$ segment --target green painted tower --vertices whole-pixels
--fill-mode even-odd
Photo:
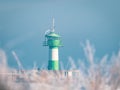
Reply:
[[[51,30],[50,30],[45,33],[45,40],[43,44],[44,46],[48,46],[49,48],[49,57],[48,66],[48,70],[59,70],[59,47],[63,46],[61,44],[60,35],[56,34],[55,32],[54,19],[53,20],[53,25]]]

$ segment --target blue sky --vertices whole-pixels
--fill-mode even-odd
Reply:
[[[49,29],[51,27],[52,23],[52,19],[54,16],[55,20],[55,28],[56,32],[60,34],[62,36],[62,40],[64,47],[60,48],[60,60],[66,64],[68,60],[69,55],[70,56],[74,58],[76,62],[80,58],[84,58],[84,55],[83,50],[80,44],[81,43],[85,43],[86,40],[90,40],[90,41],[94,46],[96,50],[96,57],[97,57],[101,58],[104,54],[108,54],[110,55],[114,52],[118,51],[120,47],[120,6],[120,1],[118,0],[0,0],[0,48],[2,48],[6,52],[9,64],[12,67],[17,67],[16,61],[14,59],[11,52],[13,50],[16,52],[22,63],[25,68],[30,68],[33,66],[33,62],[37,62],[37,65],[40,66],[44,64],[47,65],[48,57],[48,48],[42,46],[42,42],[44,41],[44,35],[45,31]]]

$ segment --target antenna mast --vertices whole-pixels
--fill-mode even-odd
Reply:
[[[53,20],[52,25],[53,23],[51,32],[54,32],[55,30],[55,24],[54,26],[55,21],[53,17]]]

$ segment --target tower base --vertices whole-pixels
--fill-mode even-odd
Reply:
[[[59,62],[58,61],[50,60],[49,59],[48,70],[59,70]]]

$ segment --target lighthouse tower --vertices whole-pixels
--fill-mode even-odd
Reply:
[[[45,33],[45,40],[43,44],[44,46],[48,46],[49,48],[49,57],[48,66],[48,70],[59,70],[59,47],[63,46],[61,44],[60,36],[59,35],[55,33],[54,19],[53,17],[53,25],[51,30],[50,30]]]

